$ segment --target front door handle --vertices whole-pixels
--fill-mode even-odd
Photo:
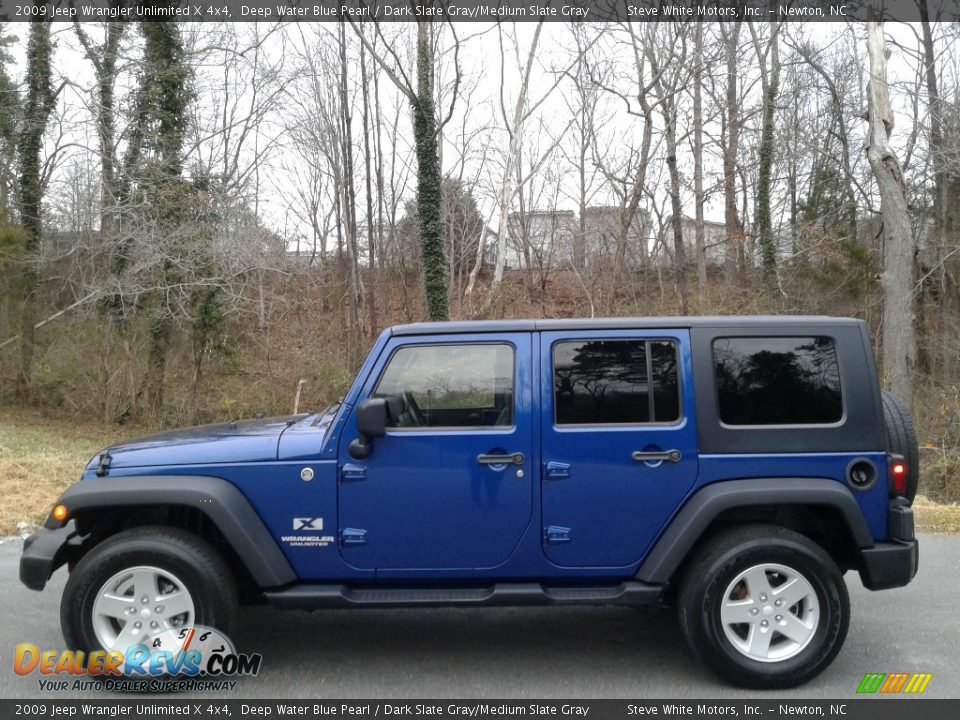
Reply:
[[[673,449],[664,451],[634,451],[631,455],[632,459],[639,462],[653,462],[660,461],[679,462],[681,458],[681,454],[679,450]]]
[[[481,464],[492,465],[513,464],[520,465],[524,463],[525,459],[524,453],[519,452],[508,454],[479,454],[475,460]]]

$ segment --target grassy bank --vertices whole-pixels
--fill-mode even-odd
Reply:
[[[0,407],[0,536],[20,534],[25,530],[41,523],[60,492],[78,478],[86,462],[100,449],[128,433],[127,429],[105,428],[92,424],[83,424],[76,421],[45,417],[29,410],[19,411]]]
[[[93,423],[79,423],[74,420],[44,416],[32,411],[0,408],[0,536],[21,534],[41,523],[60,492],[77,478],[86,462],[100,449],[112,442],[143,433],[142,429],[128,427],[106,427]],[[918,529],[929,532],[960,533],[960,504],[935,504],[922,496],[914,504]]]

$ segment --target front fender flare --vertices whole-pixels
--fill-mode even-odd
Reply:
[[[161,505],[188,506],[201,512],[209,518],[223,535],[260,588],[284,586],[297,580],[297,576],[272,536],[248,500],[234,485],[218,477],[165,475],[118,477],[81,481],[69,487],[58,501],[67,507],[71,517],[84,510],[105,508]]]
[[[838,481],[825,478],[756,478],[712,483],[695,492],[671,521],[641,565],[636,576],[638,580],[651,583],[664,583],[668,582],[712,521],[723,512],[734,508],[767,505],[789,505],[824,506],[836,509],[842,514],[852,537],[859,549],[874,547],[874,541],[859,506],[848,488]]]

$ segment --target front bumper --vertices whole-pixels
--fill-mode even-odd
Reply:
[[[913,513],[906,501],[899,498],[891,502],[888,519],[888,529],[891,539],[860,551],[860,575],[864,586],[871,590],[879,590],[902,587],[909,583],[917,573],[919,558],[919,547],[914,535]]]
[[[21,557],[19,574],[21,582],[30,589],[39,591],[43,589],[53,572],[67,561],[70,548],[80,546],[82,539],[78,532],[74,521],[70,520],[62,527],[53,529],[45,528],[25,539]]]

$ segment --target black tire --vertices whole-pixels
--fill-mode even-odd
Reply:
[[[688,566],[680,584],[679,613],[682,630],[689,645],[718,676],[735,685],[758,689],[788,688],[802,684],[823,671],[839,653],[848,631],[850,612],[849,598],[841,572],[834,561],[823,549],[801,534],[783,527],[768,525],[750,525],[722,532],[711,539]],[[783,660],[764,661],[753,659],[737,649],[724,633],[720,613],[727,589],[742,572],[757,565],[769,563],[785,566],[801,575],[814,588],[819,606],[818,622],[809,641],[794,655]]]
[[[883,390],[882,395],[883,410],[886,429],[888,451],[903,456],[907,469],[907,474],[905,490],[905,497],[912,503],[916,495],[919,481],[919,450],[917,438],[910,415],[905,406],[897,397]]]
[[[149,526],[125,530],[97,545],[80,560],[69,576],[61,601],[61,626],[67,648],[88,652],[103,649],[97,639],[93,624],[93,608],[97,594],[109,579],[126,568],[147,565],[169,572],[182,581],[193,602],[195,611],[194,624],[212,627],[229,636],[238,604],[236,584],[231,572],[224,560],[207,542],[193,534],[177,528]]]

